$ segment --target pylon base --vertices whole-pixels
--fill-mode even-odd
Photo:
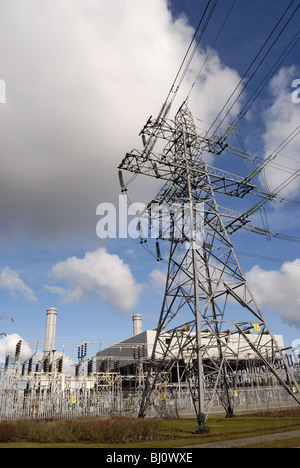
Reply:
[[[196,434],[202,435],[211,433],[210,432],[210,428],[208,426],[204,425],[200,425],[195,431],[195,435]]]
[[[232,419],[236,418],[236,415],[232,412],[226,414],[226,419]]]

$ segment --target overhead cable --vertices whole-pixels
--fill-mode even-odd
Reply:
[[[292,1],[279,20],[274,28],[247,69],[232,93],[215,119],[207,133],[210,133],[212,129],[236,93],[240,88],[243,82],[252,68],[255,64],[270,41],[275,32],[278,28],[284,19],[288,11],[296,0],[292,0]],[[246,82],[242,89],[229,109],[228,109],[226,114],[218,125],[218,127],[214,131],[215,134],[219,128],[222,124],[241,96],[245,91],[256,74],[285,30],[292,19],[295,15],[300,6],[299,2],[297,6],[292,13],[287,21],[283,27],[277,35],[259,63]]]

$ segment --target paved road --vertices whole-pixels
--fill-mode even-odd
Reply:
[[[192,446],[193,447],[185,447],[188,448],[233,448],[246,447],[253,444],[269,442],[281,440],[286,440],[295,438],[300,437],[300,430],[299,430],[289,432],[276,434],[269,434],[248,438],[232,440],[218,442]]]

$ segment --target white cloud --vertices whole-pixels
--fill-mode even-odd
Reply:
[[[272,80],[270,86],[270,90],[273,101],[273,105],[265,111],[264,116],[266,127],[266,131],[264,135],[264,143],[266,147],[270,149],[265,153],[266,158],[272,154],[275,149],[279,147],[294,130],[299,126],[300,116],[300,105],[293,103],[292,96],[292,84],[295,78],[299,77],[299,70],[294,66],[282,68]],[[266,167],[265,172],[270,191],[275,190],[292,175],[292,173],[300,168],[300,157],[299,155],[300,133],[282,151],[282,155],[278,155],[275,160]],[[280,193],[285,196],[294,197],[300,192],[300,178],[297,177]]]
[[[0,359],[2,363],[6,357],[6,356],[11,355],[14,359],[16,348],[16,346],[19,341],[22,340],[20,358],[21,356],[21,360],[23,360],[28,359],[32,354],[32,352],[30,348],[26,342],[17,334],[11,334],[6,336],[0,340]]]
[[[255,298],[263,311],[264,306],[268,310],[277,313],[286,321],[295,324],[300,328],[300,271],[299,264],[300,260],[296,259],[293,263],[284,263],[279,271],[267,271],[256,265],[251,271],[246,274],[246,278],[253,293]]]
[[[164,292],[165,291],[167,275],[167,271],[166,270],[154,269],[149,275],[150,281],[148,287],[152,292],[160,294]]]
[[[194,32],[183,17],[174,21],[167,7],[168,0],[26,0],[1,0],[0,28],[2,39],[0,43],[1,75],[7,85],[7,103],[1,107],[1,119],[0,134],[3,157],[0,184],[2,236],[11,236],[20,229],[36,239],[48,242],[63,239],[69,242],[82,239],[82,234],[95,240],[95,210],[100,202],[115,202],[119,192],[116,168],[128,150],[140,143],[139,132],[150,115],[158,112],[169,90]],[[193,104],[201,120],[212,121],[239,80],[238,74],[221,63],[217,55],[211,55],[203,74],[203,80],[193,91]],[[178,107],[186,97],[195,76],[203,62],[203,53],[198,52],[175,107]]]
[[[87,252],[83,258],[72,257],[55,265],[52,270],[53,276],[67,283],[67,287],[55,286],[46,286],[49,291],[60,295],[64,302],[79,301],[94,293],[102,297],[106,300],[119,312],[125,312],[134,308],[138,303],[141,286],[135,280],[128,265],[121,260],[118,255],[109,254],[103,247],[93,252]]]
[[[12,270],[8,266],[1,271],[0,277],[0,286],[1,288],[10,292],[12,296],[16,296],[20,295],[24,298],[29,301],[37,301],[33,290],[28,286],[25,283],[19,276],[18,273]]]

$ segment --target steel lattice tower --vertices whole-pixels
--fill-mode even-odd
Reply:
[[[241,198],[257,189],[250,180],[210,166],[205,161],[205,153],[221,154],[227,147],[226,139],[228,131],[221,138],[215,137],[211,139],[198,135],[191,112],[184,102],[172,123],[166,119],[169,110],[166,103],[157,119],[150,118],[141,133],[144,144],[144,150],[127,153],[118,169],[165,180],[165,184],[140,218],[140,230],[145,219],[149,224],[153,238],[170,241],[167,277],[163,302],[147,379],[138,416],[144,417],[154,397],[166,387],[173,365],[179,361],[184,368],[191,393],[199,425],[198,432],[207,432],[206,420],[211,401],[205,401],[205,384],[208,379],[218,393],[228,417],[233,416],[233,399],[229,390],[229,382],[234,375],[233,360],[237,363],[244,347],[250,349],[287,391],[300,403],[292,389],[292,384],[298,388],[291,374],[285,379],[280,371],[290,372],[284,364],[285,358],[252,295],[241,269],[230,238],[232,233],[249,223],[253,209],[243,214],[237,213],[218,204],[216,198],[217,194]],[[164,141],[164,150],[158,154],[153,151],[158,140]],[[157,219],[153,223],[153,210],[159,215],[160,224],[157,228]],[[232,342],[238,342],[238,351],[232,347]],[[121,172],[121,187],[126,190]]]

